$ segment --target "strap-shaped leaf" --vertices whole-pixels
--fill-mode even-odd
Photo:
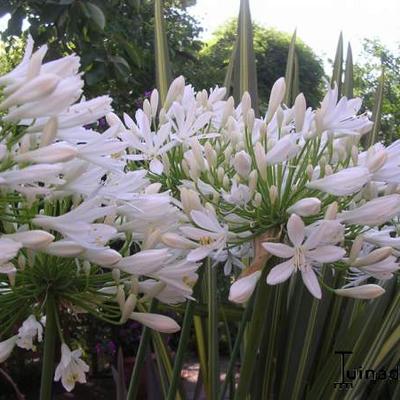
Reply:
[[[350,43],[348,43],[347,53],[346,60],[345,73],[343,91],[343,95],[347,97],[348,98],[353,98],[354,81],[353,70],[353,62],[352,51]]]
[[[258,113],[257,73],[253,42],[253,29],[250,12],[249,1],[247,0],[241,0],[238,22],[238,45],[235,57],[233,76],[234,76],[234,86],[233,91],[235,100],[239,102],[242,96],[245,91],[249,92],[252,100],[252,105],[255,110],[256,114]]]
[[[335,83],[335,81],[338,87],[338,94],[340,98],[341,92],[342,83],[343,65],[343,36],[341,31],[339,38],[334,62],[333,67],[333,71],[331,81],[331,86],[333,87]]]
[[[225,77],[223,86],[227,89],[226,95],[226,99],[227,98],[231,95],[233,76],[234,65],[238,46],[238,38],[236,38],[234,46],[230,58]]]
[[[373,128],[369,134],[368,147],[376,143],[381,125],[381,116],[383,99],[384,89],[384,69],[382,65],[382,70],[375,96],[375,101],[373,110],[372,114]]]
[[[286,90],[284,99],[284,103],[289,106],[291,106],[293,101],[293,96],[292,98],[293,91],[293,87],[295,71],[295,56],[296,34],[296,29],[292,36],[291,42],[289,46],[286,68],[285,76]]]
[[[154,12],[155,20],[154,24],[155,34],[155,51],[156,73],[156,78],[157,88],[160,94],[161,104],[165,101],[169,85],[171,81],[171,69],[168,48],[163,11],[163,0],[155,0],[154,5]]]
[[[300,87],[299,68],[299,62],[297,52],[295,52],[294,59],[294,69],[292,87],[292,104],[300,92]]]

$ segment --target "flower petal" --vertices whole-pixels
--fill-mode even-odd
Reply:
[[[337,261],[341,259],[345,254],[345,250],[337,246],[330,245],[321,246],[316,248],[317,249],[311,250],[306,252],[306,257],[318,262],[323,263],[327,263]]]
[[[302,277],[303,282],[309,291],[315,298],[320,299],[321,299],[322,295],[321,289],[316,275],[314,271],[311,267],[309,267],[304,270],[301,271]]]
[[[296,246],[300,246],[302,243],[304,239],[305,233],[305,228],[304,224],[302,220],[298,215],[294,214],[292,214],[288,221],[287,225],[288,235],[292,243]]]
[[[291,259],[279,264],[273,268],[272,268],[267,277],[267,284],[271,285],[275,285],[282,282],[286,281],[292,274],[294,271],[293,259]]]
[[[294,249],[286,244],[280,243],[264,242],[266,243],[262,243],[262,245],[266,251],[267,251],[273,255],[282,258],[288,258],[293,257],[294,253]]]

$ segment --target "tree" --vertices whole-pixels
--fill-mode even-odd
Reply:
[[[256,56],[258,79],[258,89],[261,105],[267,103],[271,88],[276,79],[285,75],[286,61],[291,38],[288,34],[254,24],[254,48]],[[202,49],[199,61],[192,70],[188,71],[186,75],[196,88],[206,88],[223,83],[227,67],[235,42],[237,29],[236,20],[232,20],[222,26],[215,32],[213,37]],[[300,91],[304,92],[312,107],[318,105],[321,97],[321,81],[324,74],[321,62],[307,45],[298,38],[296,48],[299,64]]]
[[[394,53],[387,48],[378,40],[363,39],[363,49],[360,57],[361,62],[354,66],[355,84],[355,95],[363,98],[363,103],[364,111],[372,111],[374,106],[376,89],[378,85],[378,80],[383,66],[384,71],[384,92],[382,108],[381,129],[381,133],[378,139],[388,143],[400,138],[400,128],[398,124],[400,120],[400,52]]]
[[[76,52],[81,58],[82,68],[85,72],[86,93],[89,97],[108,92],[114,98],[114,107],[118,110],[128,111],[134,108],[134,100],[155,86],[154,57],[154,31],[153,2],[149,0],[93,0],[89,1],[75,0],[12,0],[0,6],[0,16],[10,12],[11,16],[6,32],[2,35],[4,39],[21,34],[22,22],[26,19],[29,23],[29,31],[37,45],[49,44],[49,58],[53,59],[65,53]],[[165,0],[165,13],[168,41],[173,62],[173,71],[176,75],[190,68],[195,62],[197,53],[201,48],[201,43],[197,38],[201,30],[198,24],[186,11],[186,7],[196,2],[192,0]]]

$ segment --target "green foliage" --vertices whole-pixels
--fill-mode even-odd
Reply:
[[[18,38],[14,38],[8,43],[7,47],[5,42],[0,41],[0,76],[8,72],[12,69],[18,64],[21,59],[23,55],[24,45],[24,41]]]
[[[12,15],[7,29],[2,38],[7,40],[13,35],[20,35],[24,18],[30,23],[29,32],[33,37],[37,45],[48,43],[49,47],[48,57],[52,59],[72,51],[76,52],[81,58],[82,68],[85,72],[86,88],[85,92],[88,97],[93,97],[107,92],[113,97],[117,111],[122,110],[128,112],[136,108],[132,100],[138,98],[145,92],[155,87],[154,15],[153,2],[149,0],[96,0],[88,1],[66,0],[12,0],[0,7],[0,17],[8,12]],[[196,55],[202,44],[197,38],[201,30],[197,23],[185,10],[186,6],[193,5],[194,1],[174,0],[166,0],[165,5],[165,19],[167,35],[174,76],[192,68],[196,63]]]
[[[385,75],[383,93],[382,114],[380,130],[377,140],[382,140],[386,143],[390,143],[400,137],[400,129],[398,122],[400,119],[400,52],[395,53],[386,48],[382,43],[377,40],[364,39],[363,50],[361,56],[362,62],[354,66],[355,82],[355,95],[363,98],[363,106],[366,111],[372,112],[376,101],[376,94],[383,65]]]
[[[291,39],[291,35],[272,29],[267,29],[253,23],[254,33],[254,49],[256,56],[258,80],[258,92],[260,99],[260,104],[265,107],[270,94],[270,90],[276,79],[285,75],[288,52]],[[218,83],[222,85],[236,38],[236,20],[232,20],[217,30],[212,38],[200,53],[200,60],[194,69],[187,71],[186,75],[189,80],[198,89],[211,87]],[[298,59],[299,69],[300,91],[304,93],[312,106],[318,105],[321,97],[321,81],[324,74],[320,61],[309,47],[297,38],[296,45],[296,52]]]

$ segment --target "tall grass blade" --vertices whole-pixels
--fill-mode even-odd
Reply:
[[[169,85],[171,81],[171,66],[169,56],[165,24],[163,13],[164,8],[163,5],[163,0],[155,0],[154,5],[154,16],[155,20],[154,24],[155,36],[155,51],[156,73],[156,80],[157,88],[160,94],[160,97],[162,104],[165,100]]]

